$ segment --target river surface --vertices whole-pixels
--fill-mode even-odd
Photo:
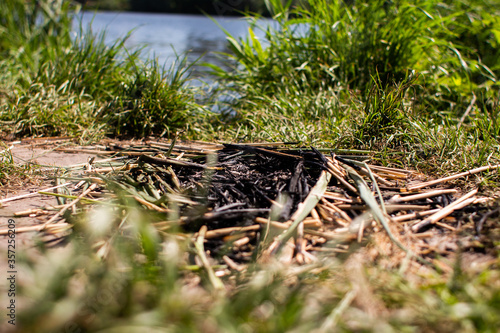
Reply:
[[[197,63],[208,62],[220,65],[223,64],[217,52],[228,52],[226,36],[221,27],[236,37],[247,37],[249,24],[246,19],[233,17],[218,17],[214,20],[205,16],[197,15],[162,14],[120,12],[84,12],[80,16],[80,20],[76,20],[76,25],[80,23],[84,29],[91,27],[95,34],[106,31],[106,42],[110,44],[119,39],[123,38],[131,31],[131,35],[126,42],[126,46],[131,49],[144,46],[143,58],[155,59],[166,68],[170,67],[178,56],[187,55],[189,62],[201,58]],[[195,76],[202,76],[203,66],[195,66]],[[264,34],[260,29],[255,29],[258,39],[263,40]],[[271,20],[259,20],[258,25],[265,26],[270,24]],[[74,28],[78,31],[78,25]]]

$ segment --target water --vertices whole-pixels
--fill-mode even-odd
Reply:
[[[168,68],[175,60],[177,56],[187,54],[189,62],[202,57],[201,61],[222,65],[223,63],[217,53],[222,52],[228,52],[226,36],[218,24],[229,32],[235,37],[245,37],[248,32],[249,23],[243,18],[226,17],[216,18],[217,24],[210,18],[198,15],[160,14],[119,12],[82,12],[81,17],[81,23],[84,28],[91,26],[94,33],[106,31],[106,42],[111,43],[126,36],[128,32],[133,31],[131,37],[125,42],[128,48],[144,47],[144,57],[152,59],[156,58],[160,64]],[[255,32],[259,39],[263,40],[264,33],[258,28]],[[197,76],[202,75],[201,65],[194,68]],[[262,20],[257,24],[262,25],[269,24],[270,20]]]

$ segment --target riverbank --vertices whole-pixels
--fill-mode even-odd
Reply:
[[[473,0],[443,4],[436,1],[401,2],[387,5],[384,0],[347,6],[332,1],[311,0],[311,10],[289,8],[272,0],[277,26],[268,28],[266,45],[254,35],[258,27],[251,27],[245,39],[228,34],[230,69],[208,65],[218,84],[208,89],[186,85],[189,63],[183,60],[166,72],[154,62],[142,63],[138,52],[125,51],[123,40],[107,46],[101,37],[87,33],[76,39],[71,36],[73,7],[65,1],[58,7],[34,7],[22,0],[10,0],[0,3],[0,129],[3,143],[0,177],[2,185],[15,178],[72,182],[65,192],[45,193],[61,202],[38,222],[51,226],[33,234],[41,256],[30,256],[31,248],[17,248],[17,319],[21,329],[43,331],[165,328],[174,331],[321,331],[344,330],[490,331],[500,324],[497,306],[500,298],[499,271],[499,173],[493,166],[500,164],[499,70],[498,39],[500,9],[496,3]],[[8,150],[10,141],[49,136],[70,136],[64,148],[102,154],[81,168],[65,168],[48,175],[41,167],[17,165]],[[437,188],[419,188],[423,181],[457,174],[462,176],[443,182],[439,196],[415,199],[402,211],[375,216],[409,192],[428,195]],[[437,210],[481,197],[487,198],[434,221],[421,216],[416,205]],[[58,251],[43,241],[45,236],[57,237],[66,251]],[[394,222],[403,215],[413,215],[411,222]],[[188,147],[183,140],[205,140]],[[39,12],[42,17],[38,26],[31,23]],[[282,248],[280,260],[271,244]],[[125,159],[101,162],[111,156]],[[305,29],[296,35],[297,22]],[[299,219],[305,206],[309,215]],[[13,222],[1,221],[6,229]],[[2,295],[9,295],[2,283]]]

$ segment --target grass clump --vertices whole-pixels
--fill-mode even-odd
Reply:
[[[26,184],[37,184],[42,178],[34,174],[33,169],[30,165],[19,165],[15,163],[14,158],[11,151],[12,147],[8,147],[2,143],[0,146],[0,192],[3,196],[10,191],[15,191],[19,189],[19,187],[26,188]],[[0,209],[2,206],[0,203]]]
[[[268,1],[268,5],[274,13],[277,27],[266,27],[266,47],[257,39],[251,27],[248,39],[239,41],[229,35],[228,39],[238,65],[237,71],[228,74],[225,78],[240,82],[255,83],[263,94],[279,92],[280,86],[292,85],[305,91],[322,87],[339,87],[366,93],[372,85],[372,78],[377,76],[383,87],[403,81],[411,70],[424,74],[421,79],[432,77],[431,85],[435,85],[447,75],[455,79],[453,90],[465,90],[473,83],[494,83],[498,74],[494,70],[499,64],[488,55],[492,45],[496,45],[496,24],[484,10],[476,9],[477,1],[444,4],[436,1],[420,1],[414,2],[402,1],[390,2],[384,1],[354,2],[312,0],[300,7],[283,6],[280,1]],[[464,21],[472,16],[483,25],[481,38],[475,39],[476,49],[471,48],[469,38],[477,32],[477,27],[469,29]],[[498,11],[499,7],[491,2],[478,1],[491,10]],[[481,61],[483,56],[488,58],[488,64]],[[475,75],[475,82],[471,82],[470,75]]]
[[[14,125],[7,134],[13,134],[27,136],[60,135],[73,135],[84,133],[88,131],[90,134],[94,132],[99,132],[99,128],[92,128],[94,121],[93,116],[96,105],[88,96],[82,95],[68,94],[63,92],[64,87],[56,87],[52,85],[45,86],[42,84],[33,84],[26,90],[16,96],[10,96],[9,102],[4,105],[4,121],[13,123]]]
[[[190,66],[186,65],[186,57],[179,62],[174,62],[170,68],[165,72],[159,67],[154,65],[147,68],[137,67],[132,70],[128,78],[120,84],[120,90],[100,112],[98,116],[111,127],[111,134],[115,136],[126,135],[137,137],[143,137],[153,134],[159,136],[165,136],[169,137],[174,134],[176,129],[183,129],[189,126],[189,121],[196,116],[202,110],[201,106],[195,104],[194,94],[185,86],[186,80]]]
[[[14,129],[10,131],[4,126],[4,131],[16,136],[65,135],[81,136],[84,132],[127,136],[166,135],[178,128],[183,127],[193,111],[200,108],[193,103],[193,95],[185,85],[187,79],[185,63],[174,69],[164,71],[155,61],[144,63],[140,60],[140,50],[128,52],[124,46],[125,38],[110,45],[105,45],[104,34],[96,35],[80,27],[80,32],[75,36],[73,32],[73,22],[79,9],[68,1],[34,1],[6,0],[0,6],[0,20],[2,27],[0,35],[0,53],[2,57],[2,78],[0,120],[6,124],[15,123]]]
[[[237,98],[220,98],[222,113],[213,116],[207,137],[224,135],[227,140],[278,140],[334,144],[338,148],[372,149],[381,153],[377,158],[388,163],[401,161],[398,156],[412,156],[407,166],[423,166],[434,171],[453,170],[476,166],[482,163],[495,163],[499,160],[498,111],[499,100],[498,57],[489,56],[498,42],[499,22],[490,13],[500,13],[500,8],[496,2],[471,0],[455,2],[423,1],[359,1],[354,2],[311,0],[296,8],[278,1],[267,1],[276,21],[267,27],[251,26],[247,38],[236,39],[228,33],[228,40],[232,53],[225,56],[235,64],[230,72],[212,65],[213,72],[222,82],[220,94]],[[256,39],[255,29],[265,29],[265,41]],[[458,160],[467,162],[454,164]]]

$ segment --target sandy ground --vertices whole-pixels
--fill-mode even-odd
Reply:
[[[9,188],[0,198],[1,205],[0,210],[0,230],[6,229],[9,219],[14,219],[16,227],[26,227],[41,224],[45,217],[40,218],[34,217],[15,217],[13,213],[43,207],[49,207],[58,204],[56,198],[52,196],[42,195],[38,194],[24,198],[6,202],[2,202],[3,200],[35,192],[55,186],[54,181],[49,177],[55,173],[47,168],[46,177],[41,178],[37,184],[28,185],[24,188],[20,187]],[[28,145],[16,145],[11,150],[14,162],[20,165],[27,163],[34,163],[43,166],[57,166],[61,167],[79,164],[86,163],[91,156],[88,154],[80,154],[52,151],[50,147],[38,148]],[[25,233],[16,235],[20,246],[29,239],[32,233]],[[6,236],[0,236],[0,251],[4,251],[6,247],[5,244]],[[4,260],[0,260],[1,265]]]
[[[13,213],[44,207],[49,207],[59,204],[54,196],[36,194],[28,197],[6,202],[1,202],[6,199],[37,192],[54,186],[54,180],[50,178],[55,172],[47,168],[46,174],[29,185],[19,186],[13,186],[1,189],[0,202],[0,232],[8,230],[9,224],[18,228],[29,227],[42,224],[47,220],[48,216],[30,217],[16,217]],[[38,236],[36,232],[22,232],[10,237],[6,235],[0,235],[0,291],[0,304],[2,319],[0,323],[0,332],[6,332],[13,328],[4,319],[6,315],[5,310],[11,298],[7,292],[9,288],[7,279],[13,273],[19,275],[16,265],[18,259],[22,252],[37,256],[36,240]],[[91,155],[85,154],[66,153],[52,150],[51,144],[46,145],[42,148],[29,144],[16,144],[11,150],[14,162],[20,165],[31,163],[46,166],[71,166],[77,164],[86,163]],[[14,261],[8,262],[9,253]],[[15,248],[9,246],[9,240],[11,245],[15,245]]]

